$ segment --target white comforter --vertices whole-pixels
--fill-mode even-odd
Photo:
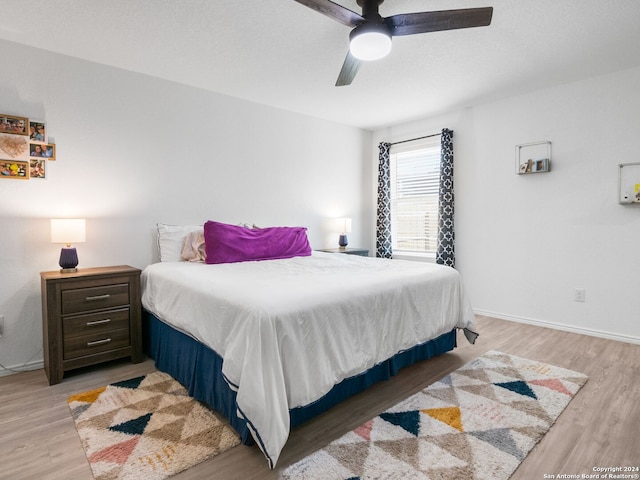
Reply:
[[[434,338],[456,327],[470,327],[474,317],[457,272],[452,268],[426,263],[313,252],[312,256],[278,260],[212,265],[184,262],[169,262],[153,264],[144,269],[142,276],[142,305],[162,320],[206,344],[223,358],[223,374],[237,393],[238,408],[253,427],[252,432],[273,468],[289,435],[289,409],[306,405],[320,398],[342,380],[362,372],[400,352]]]

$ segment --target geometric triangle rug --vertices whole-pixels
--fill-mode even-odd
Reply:
[[[183,386],[166,373],[156,372],[72,396],[67,400],[95,480],[161,480],[173,475],[239,444],[240,440],[235,431],[207,408],[189,396]]]
[[[434,479],[443,480],[476,479],[506,480],[550,428],[588,378],[583,374],[496,351],[490,351],[433,384],[283,471],[282,478],[294,480]]]

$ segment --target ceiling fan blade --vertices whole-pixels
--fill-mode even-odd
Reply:
[[[476,8],[438,11],[404,14],[399,14],[386,18],[385,22],[391,30],[393,36],[398,36],[424,33],[447,30],[486,26],[490,24],[492,19],[493,7],[485,7],[481,8]]]
[[[329,0],[295,0],[295,1],[331,18],[349,27],[355,27],[364,22],[364,18],[359,14]]]
[[[348,52],[337,80],[335,86],[343,86],[350,85],[355,77],[358,71],[361,64],[361,61]]]

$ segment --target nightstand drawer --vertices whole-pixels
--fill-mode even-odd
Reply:
[[[63,318],[63,334],[65,338],[74,336],[103,333],[109,331],[129,328],[129,309],[125,308],[120,310],[113,310],[105,312]]]
[[[125,306],[129,304],[129,284],[116,284],[89,288],[71,289],[62,291],[62,314],[64,315],[121,306]]]
[[[64,337],[64,353],[63,358],[66,360],[79,357],[116,349],[129,346],[130,342],[129,333],[129,329],[122,329],[107,332],[81,336],[69,337]]]

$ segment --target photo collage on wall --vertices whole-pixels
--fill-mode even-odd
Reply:
[[[28,118],[0,113],[0,179],[45,179],[47,171],[47,162],[56,160],[55,144],[48,142],[49,138],[45,121],[33,121]]]

